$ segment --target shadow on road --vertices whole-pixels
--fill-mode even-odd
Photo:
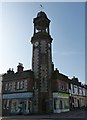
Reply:
[[[75,110],[74,110],[67,112],[56,114],[52,114],[38,115],[33,115],[25,116],[23,115],[17,116],[3,117],[2,120],[87,120],[87,110],[83,109],[77,109]]]

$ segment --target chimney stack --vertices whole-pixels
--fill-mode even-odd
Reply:
[[[17,66],[17,72],[23,72],[23,68],[24,68],[22,63],[18,63],[20,64]]]

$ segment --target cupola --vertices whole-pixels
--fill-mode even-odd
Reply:
[[[34,27],[34,34],[38,33],[39,32],[43,32],[49,34],[49,26],[50,20],[48,19],[46,14],[45,13],[45,12],[40,11],[39,13],[38,11],[37,17],[33,19]]]

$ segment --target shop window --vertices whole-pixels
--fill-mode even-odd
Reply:
[[[60,100],[59,107],[61,109],[63,109],[63,105],[62,100]]]
[[[17,101],[13,100],[11,104],[11,112],[13,113],[18,111],[16,111]]]
[[[56,102],[57,98],[54,98],[54,109],[56,110],[57,109],[56,104]]]
[[[68,99],[64,99],[64,107],[65,109],[69,109],[69,100]]]
[[[7,100],[6,107],[8,110],[9,106],[9,100]]]
[[[9,100],[4,100],[3,103],[3,109],[8,109],[9,107]]]
[[[23,112],[23,108],[24,102],[22,101],[20,101],[18,105],[18,111],[16,111],[20,114],[24,113]]]
[[[32,101],[30,99],[22,100],[20,99],[18,100],[14,99],[16,100],[12,100],[11,107],[11,113],[20,114],[18,115],[22,114],[20,115],[25,114],[29,114],[32,110]]]

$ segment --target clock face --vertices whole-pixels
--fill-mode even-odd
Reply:
[[[40,44],[39,43],[38,41],[34,43],[35,48],[36,47]]]

